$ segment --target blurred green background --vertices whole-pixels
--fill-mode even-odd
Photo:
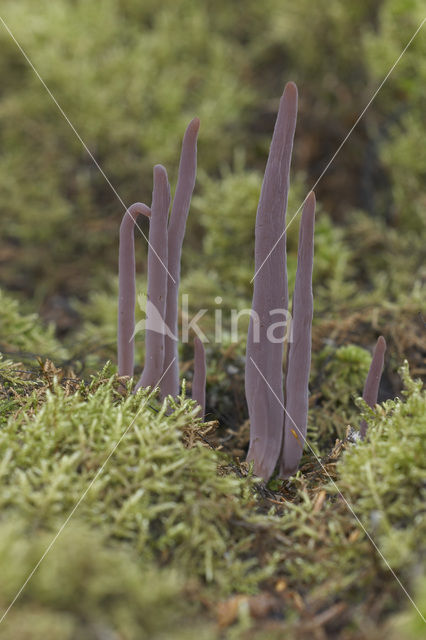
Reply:
[[[250,305],[256,207],[279,99],[286,80],[295,80],[299,89],[299,113],[294,150],[288,219],[294,214],[425,15],[421,0],[322,0],[316,1],[258,0],[88,0],[2,0],[1,15],[127,206],[138,199],[150,203],[153,164],[165,163],[174,188],[183,130],[194,115],[201,117],[197,182],[184,245],[182,291],[189,293],[192,308],[208,307],[202,325],[210,337],[217,294],[223,298],[225,325],[230,307],[242,308]],[[45,322],[54,324],[56,335],[66,346],[71,361],[93,352],[100,361],[115,357],[115,333],[118,233],[123,207],[40,82],[4,26],[0,25],[0,276],[6,310],[18,300],[24,312],[39,312]],[[318,203],[314,281],[316,327],[334,321],[337,325],[362,313],[370,329],[389,335],[389,322],[401,327],[401,317],[418,338],[424,330],[420,290],[424,277],[426,147],[424,143],[424,117],[426,102],[426,35],[421,30],[316,188]],[[288,230],[290,287],[294,281],[299,216]],[[145,289],[146,242],[136,237],[139,289]],[[353,342],[371,347],[374,336],[357,323],[351,325]],[[10,351],[4,310],[0,340],[3,351]],[[46,343],[45,354],[61,359],[60,349]],[[323,346],[327,331],[317,329]]]

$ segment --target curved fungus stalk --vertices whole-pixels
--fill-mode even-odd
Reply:
[[[179,392],[179,368],[177,339],[178,331],[178,300],[182,246],[190,203],[195,183],[197,163],[197,139],[200,123],[197,117],[189,123],[183,138],[176,191],[169,220],[169,212],[171,201],[170,189],[166,169],[160,165],[154,166],[154,179],[152,209],[141,203],[134,204],[126,212],[120,228],[119,269],[118,352],[118,372],[120,376],[133,376],[134,364],[135,303],[136,297],[135,275],[134,226],[137,214],[142,213],[150,218],[148,261],[148,274],[147,311],[145,343],[146,347],[145,364],[142,374],[135,388],[159,385],[163,399],[168,395],[176,397]],[[196,343],[197,380],[205,379],[204,347]],[[204,412],[205,394],[198,384],[197,399]]]

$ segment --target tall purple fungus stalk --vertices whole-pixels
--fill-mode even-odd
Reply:
[[[384,365],[384,356],[386,349],[386,342],[383,336],[380,335],[375,346],[368,374],[365,383],[362,397],[369,407],[373,409],[377,405],[379,387]],[[365,438],[367,430],[367,423],[363,420],[360,426],[360,435],[363,440]]]
[[[313,311],[312,273],[313,265],[315,210],[315,196],[312,191],[306,199],[303,210],[299,234],[298,263],[292,305],[292,340],[288,342],[286,379],[285,384],[285,404],[284,439],[280,465],[280,476],[284,478],[288,477],[296,472],[300,461],[306,436],[308,409],[308,388],[311,360],[311,334]]]
[[[119,285],[118,308],[118,337],[117,341],[118,355],[118,375],[132,377],[134,372],[134,345],[135,313],[136,291],[135,270],[134,228],[138,214],[143,214],[149,217],[152,211],[144,203],[135,203],[128,208],[123,217],[120,228],[119,253]]]
[[[199,118],[194,118],[188,126],[183,139],[176,190],[172,207],[168,229],[168,268],[170,276],[168,279],[166,309],[166,324],[174,337],[178,335],[178,299],[180,276],[181,253],[191,198],[195,184],[197,165],[197,140],[200,123]],[[166,372],[160,384],[162,398],[168,395],[177,396],[179,392],[179,374],[178,343],[173,337],[165,335],[165,345],[164,368]]]
[[[252,309],[248,333],[246,354],[245,387],[250,420],[250,444],[247,459],[254,462],[254,472],[265,479],[269,478],[273,472],[280,453],[283,437],[284,413],[283,374],[282,365],[283,359],[284,325],[275,329],[272,341],[267,333],[271,323],[271,312],[288,308],[288,286],[287,282],[285,222],[289,185],[289,173],[297,113],[297,89],[295,83],[288,83],[281,98],[262,187],[257,213],[255,235],[255,273]],[[279,237],[279,242],[274,246]]]
[[[153,190],[149,236],[148,260],[147,319],[145,331],[145,365],[141,376],[135,388],[151,386],[155,387],[161,379],[164,369],[164,342],[165,336],[162,327],[151,326],[157,319],[164,323],[167,297],[167,268],[168,260],[167,223],[171,199],[170,190],[166,169],[160,165],[155,165],[153,175]],[[158,314],[154,320],[150,311],[153,306]]]

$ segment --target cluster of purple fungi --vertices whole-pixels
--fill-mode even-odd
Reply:
[[[278,466],[280,478],[286,478],[297,472],[306,438],[311,357],[311,335],[313,310],[312,275],[314,248],[315,199],[313,191],[305,198],[300,225],[297,270],[292,302],[291,340],[286,340],[286,323],[277,323],[272,342],[268,330],[271,312],[288,309],[288,289],[286,259],[286,217],[291,159],[297,114],[297,88],[291,81],[286,86],[280,102],[258,205],[255,229],[255,272],[252,308],[246,348],[245,389],[250,422],[250,443],[247,460],[253,462],[254,473],[267,481]],[[120,228],[119,266],[118,355],[118,375],[134,377],[135,306],[136,302],[134,230],[139,213],[150,219],[148,257],[147,300],[166,331],[160,330],[147,319],[145,335],[145,364],[140,378],[135,387],[158,387],[162,399],[179,395],[178,320],[178,301],[181,255],[188,213],[196,178],[199,120],[195,117],[188,126],[183,139],[176,189],[173,204],[166,169],[160,165],[154,166],[152,204],[135,203],[126,210]],[[373,409],[376,405],[386,346],[384,338],[380,336],[375,347],[363,394],[364,401]],[[204,344],[195,336],[192,398],[199,404],[199,416],[204,419],[205,409],[206,363]],[[360,427],[361,438],[365,438],[367,426],[363,420]],[[284,346],[287,342],[285,380],[283,369]]]

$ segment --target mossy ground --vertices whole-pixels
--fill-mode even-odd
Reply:
[[[412,382],[406,365],[402,372],[403,388],[401,399],[383,401],[377,413],[356,404],[371,356],[365,349],[352,345],[333,347],[328,344],[314,360],[312,405],[310,413],[309,443],[298,475],[285,483],[273,478],[267,486],[252,476],[243,459],[249,433],[243,423],[238,431],[219,423],[200,423],[191,400],[179,399],[170,412],[146,389],[132,395],[129,380],[118,379],[111,364],[86,381],[46,360],[24,365],[3,357],[0,363],[0,606],[4,611],[68,517],[73,515],[0,626],[0,638],[34,639],[113,638],[207,638],[298,638],[383,638],[401,627],[419,638],[418,614],[403,593],[391,570],[424,609],[419,569],[424,559],[426,530],[424,512],[426,397],[420,382]],[[355,437],[361,417],[369,423],[368,439],[362,443]],[[48,346],[53,336],[35,323],[35,336]],[[15,306],[14,325],[27,326]],[[231,352],[231,360],[238,364],[238,354]]]

